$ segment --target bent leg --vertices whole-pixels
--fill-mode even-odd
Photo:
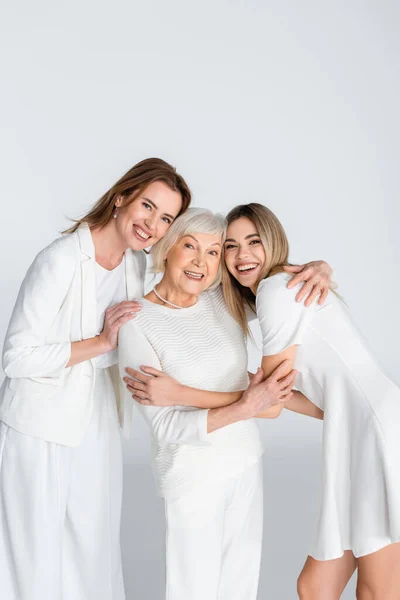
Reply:
[[[0,421],[0,596],[8,600],[59,600],[61,596],[61,551],[63,539],[63,530],[70,463],[70,448],[45,441],[17,432]]]
[[[263,527],[263,493],[262,460],[248,468],[236,481],[231,500],[225,511],[220,582],[218,594],[218,600],[256,600],[257,594],[261,558]]]
[[[345,551],[343,557],[337,559],[325,561],[319,561],[309,556],[298,579],[298,592],[300,600],[338,600],[343,592],[356,567],[356,561],[351,551]]]
[[[400,543],[394,543],[374,553],[358,558],[358,572],[357,595],[358,600],[400,600]]]

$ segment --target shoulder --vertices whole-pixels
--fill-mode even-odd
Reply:
[[[219,285],[203,292],[202,296],[205,300],[214,305],[219,307],[221,306],[225,307],[226,305],[222,289],[222,285]]]
[[[75,234],[65,234],[52,242],[38,253],[31,265],[31,269],[40,270],[45,267],[55,270],[61,275],[61,273],[65,274],[74,271],[78,262],[78,248]]]
[[[261,281],[257,289],[256,300],[256,305],[257,311],[262,308],[267,304],[270,306],[278,306],[282,303],[287,304],[295,303],[295,297],[298,290],[297,286],[290,290],[287,285],[291,278],[291,276],[285,273],[279,273]]]

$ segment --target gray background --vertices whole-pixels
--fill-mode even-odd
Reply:
[[[71,0],[63,5],[52,2],[4,1],[1,18],[1,184],[1,256],[0,336],[2,340],[19,285],[34,255],[68,224],[67,217],[81,215],[130,165],[147,156],[160,156],[174,163],[190,182],[196,204],[224,212],[239,202],[260,201],[279,215],[291,240],[291,259],[300,262],[324,257],[334,266],[339,289],[387,370],[399,382],[400,372],[396,340],[400,333],[398,314],[400,246],[397,231],[399,221],[400,57],[400,7],[396,1],[235,1],[127,1]],[[265,544],[259,597],[277,600],[294,600],[296,577],[305,558],[312,529],[318,482],[321,424],[296,415],[285,414],[277,421],[260,423],[267,450],[265,458]],[[132,439],[125,447],[126,474],[122,532],[127,599],[155,600],[163,598],[163,502],[156,498],[147,459],[149,435],[138,418]],[[255,367],[260,355],[252,348],[251,363]],[[355,597],[351,587],[343,598]]]

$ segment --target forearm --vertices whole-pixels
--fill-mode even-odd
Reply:
[[[272,407],[262,412],[257,415],[257,418],[269,419],[273,419],[279,417],[285,405],[281,404]]]
[[[285,404],[285,408],[294,412],[319,419],[323,420],[324,416],[323,411],[314,404],[299,391],[293,391],[290,399]]]
[[[99,336],[97,336],[81,341],[71,343],[71,351],[69,360],[66,367],[70,367],[84,361],[92,359],[103,354],[109,350]]]
[[[243,405],[239,402],[235,402],[228,406],[215,408],[208,411],[207,428],[207,432],[211,433],[223,427],[230,425],[234,423],[248,418],[243,408]]]
[[[201,390],[187,386],[180,385],[177,391],[176,404],[184,406],[189,406],[206,409],[212,409],[229,406],[236,402],[241,398],[243,391],[233,392],[218,392]]]

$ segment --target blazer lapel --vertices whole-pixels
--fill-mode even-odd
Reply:
[[[90,230],[87,224],[83,222],[77,230],[81,253],[82,296],[81,326],[82,332],[82,340],[93,337],[99,333],[96,329],[97,308],[96,293],[95,266],[95,250]]]
[[[125,253],[125,267],[127,298],[128,300],[132,300],[135,298],[142,297],[144,293],[144,271],[142,274],[140,267],[140,262],[139,258],[135,252],[128,248]],[[145,259],[142,260],[145,264]]]

